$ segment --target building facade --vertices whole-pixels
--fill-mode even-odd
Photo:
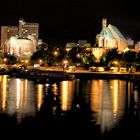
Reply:
[[[119,32],[118,28],[113,25],[109,24],[107,27],[107,19],[103,19],[102,22],[102,29],[100,33],[101,34],[97,34],[96,39],[96,43],[98,47],[103,47],[108,49],[117,48],[119,49],[117,50],[121,52],[128,47],[127,41],[120,31]]]
[[[6,40],[10,39],[11,36],[18,36],[19,33],[18,28],[17,26],[1,26],[1,48],[4,49],[4,45],[6,41]]]
[[[5,50],[5,53],[19,57],[22,57],[22,55],[29,52],[34,53],[36,50],[36,46],[34,40],[35,42],[35,40],[20,38],[12,36],[6,43],[4,50]]]
[[[97,33],[96,40],[96,48],[95,46],[92,50],[92,52],[96,58],[97,62],[100,62],[100,59],[103,54],[110,49],[118,48],[116,49],[120,52],[123,52],[127,47],[128,49],[128,43],[124,36],[122,34],[118,29],[118,28],[113,25],[109,24],[107,27],[107,19],[102,19],[102,29],[100,33],[98,35]]]
[[[36,40],[38,40],[39,34],[39,24],[37,23],[27,23],[22,19],[20,19],[19,22],[19,37],[22,38],[26,38],[30,35],[34,36]]]
[[[39,34],[39,24],[37,23],[27,23],[22,19],[20,19],[19,22],[19,26],[1,26],[1,49],[7,52],[7,46],[6,46],[9,41],[11,37],[16,37],[16,39],[22,39],[27,40],[25,41],[19,41],[17,42],[22,42],[22,44],[28,40],[32,40],[30,41],[35,40],[32,42],[36,43],[34,45],[38,46],[37,45]],[[26,47],[26,43],[25,44]],[[22,46],[21,44],[20,46]]]

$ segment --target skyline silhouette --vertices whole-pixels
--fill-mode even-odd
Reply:
[[[55,0],[35,0],[37,1],[29,0],[19,0],[7,1],[8,0],[2,2],[4,7],[0,9],[0,26],[7,25],[17,25],[20,18],[24,18],[28,22],[38,22],[40,25],[40,38],[51,41],[55,40],[70,41],[75,41],[79,39],[84,39],[95,42],[95,37],[101,30],[102,18],[108,18],[108,24],[115,25],[122,33],[126,37],[131,38],[136,41],[140,40],[139,35],[140,37],[140,14],[138,11],[139,8],[138,1],[134,0],[133,1],[129,0],[130,1],[122,0],[124,1],[119,0],[115,2],[116,1],[110,0],[103,1],[91,0],[82,1],[78,0],[66,0],[68,1],[62,0],[59,1]]]

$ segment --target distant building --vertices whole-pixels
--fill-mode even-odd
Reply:
[[[41,45],[43,42],[41,38],[40,40],[39,38],[38,43],[37,45]]]
[[[128,46],[134,46],[134,40],[133,40],[129,38],[127,40]]]
[[[128,47],[127,41],[120,31],[119,32],[118,28],[110,24],[107,27],[107,19],[103,19],[102,22],[102,29],[100,33],[101,34],[97,34],[96,39],[96,43],[98,47],[103,47],[108,49],[117,48],[118,48],[118,51],[122,52],[124,49]]]
[[[1,26],[1,46],[3,50],[4,46],[4,43],[5,45],[6,40],[10,39],[11,36],[18,36],[19,35],[19,31],[17,26]]]
[[[8,40],[12,37],[18,37],[18,38],[27,40],[33,38],[36,40],[34,43],[36,42],[36,46],[37,44],[37,43],[39,35],[39,24],[37,23],[27,23],[22,19],[20,19],[19,22],[19,26],[1,26],[1,47],[4,51],[5,49],[5,45],[8,45],[5,43],[9,41]]]
[[[84,46],[87,51],[92,51],[91,43],[87,43],[85,44],[84,44],[83,48]]]
[[[88,51],[91,51],[92,49],[91,44],[90,43],[86,43],[88,42],[84,40],[80,40],[79,42],[78,40],[78,44],[74,42],[70,42],[66,44],[66,51],[68,52],[74,47],[86,47],[84,48]]]
[[[26,38],[30,35],[34,36],[36,39],[37,40],[38,40],[39,34],[39,24],[37,23],[27,23],[22,19],[20,20],[19,21],[19,37],[22,38]]]
[[[135,48],[136,52],[139,52],[140,50],[140,41],[139,41],[135,44]]]
[[[119,52],[121,52],[127,48],[128,48],[128,43],[124,36],[122,34],[118,29],[118,28],[110,24],[107,27],[107,19],[103,18],[105,19],[102,19],[102,29],[100,33],[98,35],[97,33],[96,40],[96,47],[94,47],[92,48],[92,52],[96,58],[97,62],[100,62],[100,59],[102,55],[106,52],[108,51],[106,50],[117,48]]]
[[[96,58],[97,62],[101,62],[100,61],[101,56],[105,53],[110,49],[114,49],[114,48],[118,49],[119,52],[123,52],[124,49],[125,51],[127,47],[128,49],[128,40],[126,40],[124,36],[122,34],[118,29],[118,28],[113,25],[109,24],[107,27],[107,20],[108,19],[104,18],[102,20],[102,29],[100,33],[98,35],[97,33],[96,40],[96,45],[93,47],[92,48],[90,43],[87,43],[87,40],[79,40],[77,46],[82,47],[83,47],[87,48],[85,49],[90,51],[90,49]],[[76,47],[76,44],[74,45],[71,43],[67,43],[66,48],[67,51],[71,50],[75,45]],[[133,43],[133,41],[129,42],[132,43]]]
[[[73,42],[70,42],[66,44],[66,51],[69,52],[73,47],[77,47],[77,43]]]
[[[21,57],[24,53],[28,53],[29,52],[34,53],[36,50],[36,45],[35,40],[31,39],[27,39],[26,37],[26,39],[12,36],[13,37],[9,37],[11,38],[7,41],[6,41],[5,45],[6,44],[4,49],[5,53],[12,55],[12,54],[18,57]]]
[[[79,47],[83,47],[87,42],[87,40],[78,40],[78,45]]]

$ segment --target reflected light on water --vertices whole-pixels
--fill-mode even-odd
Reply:
[[[101,122],[100,121],[100,120],[98,113],[100,108],[101,110],[101,100],[102,96],[101,98],[102,94],[103,84],[101,81],[97,80],[92,80],[91,87],[91,110],[96,113],[97,113],[95,117],[96,117],[97,123]]]
[[[110,82],[111,88],[112,86],[111,91],[112,97],[113,101],[112,99],[113,105],[113,109],[114,121],[117,121],[115,122],[119,121],[119,120],[121,117],[124,110],[126,103],[125,105],[126,101],[126,94],[123,93],[126,93],[126,81],[116,80],[111,80]]]
[[[133,83],[129,82],[128,82],[128,101],[127,105],[129,109],[130,107],[130,101],[131,93],[133,90]]]
[[[112,80],[108,81],[102,80],[94,80],[92,81],[91,92],[91,109],[94,113],[94,117],[96,120],[97,124],[100,124],[101,130],[103,134],[105,131],[109,131],[118,121],[121,117],[122,116],[122,112],[124,112],[125,104],[125,95],[121,93],[127,92],[126,91],[126,88],[123,87],[126,87],[126,82],[118,80]]]
[[[19,109],[20,101],[20,94],[23,94],[19,92],[21,91],[21,83],[20,79],[17,79],[16,82],[16,87],[17,85],[16,89],[17,87],[16,95],[16,99],[17,97],[16,102],[16,109]]]
[[[133,93],[134,99],[134,105],[135,103],[134,107],[136,111],[138,109],[139,99],[139,95],[137,90],[135,89]],[[135,111],[135,113],[136,113],[136,112]]]
[[[118,93],[119,95],[118,90],[118,80],[114,80],[113,83],[113,111],[115,116],[118,110]]]
[[[52,88],[54,95],[54,100],[58,99],[56,98],[58,94],[58,87],[56,83],[55,83],[52,85],[53,89]]]
[[[53,129],[60,128],[56,126],[60,124],[63,128],[63,123],[69,121],[73,123],[77,121],[77,125],[78,125],[77,130],[84,125],[83,130],[87,125],[84,124],[87,122],[92,124],[93,126],[97,124],[100,128],[102,134],[105,134],[105,132],[108,132],[117,125],[120,126],[119,122],[124,114],[124,116],[128,113],[134,113],[131,115],[138,117],[140,108],[140,99],[139,92],[140,94],[139,82],[135,85],[129,81],[113,79],[107,80],[103,80],[97,79],[89,80],[81,79],[70,81],[59,81],[55,83],[37,84],[32,81],[25,79],[10,78],[6,76],[0,76],[0,114],[4,113],[4,114],[8,115],[8,119],[10,118],[14,119],[15,126],[18,123],[23,122],[22,125],[29,126],[29,120],[33,118],[33,123],[37,123],[37,127],[43,124],[43,128],[46,128],[46,126],[53,128],[52,125],[57,127]],[[6,124],[8,124],[7,118],[4,117]],[[72,124],[67,127],[72,126],[76,126],[76,124]],[[71,116],[70,110],[73,111]],[[1,117],[1,123],[2,122],[3,117]],[[74,107],[76,102],[76,108]],[[93,132],[95,129],[92,129]],[[16,117],[17,122],[15,120]]]
[[[60,91],[61,95],[61,107],[63,111],[66,111],[71,109],[71,108],[73,97],[75,86],[75,81],[62,81],[60,87],[60,89],[61,93]]]
[[[39,111],[43,102],[43,85],[42,84],[38,84],[37,87],[37,108]]]
[[[1,78],[0,79],[2,80],[0,80],[2,83],[2,92],[1,90],[2,98],[2,109],[4,113],[6,109],[7,95],[7,88],[8,82],[7,75],[5,75]]]
[[[103,88],[101,102],[101,110],[100,110],[101,112],[99,114],[100,118],[101,132],[104,133],[105,131],[109,131],[113,126],[114,125],[113,120],[114,119],[113,116],[113,105],[112,100],[113,100],[110,92],[109,89],[110,85],[109,87],[109,83],[108,81],[104,81],[103,83],[103,87],[101,88]]]
[[[34,116],[35,114],[35,109],[36,111],[35,104],[35,95],[34,91],[33,82],[29,81],[26,79],[16,79],[12,78],[9,82],[8,98],[7,103],[7,113],[10,115],[14,115],[16,112],[16,117],[19,123],[21,120],[21,119],[25,117],[26,116]]]

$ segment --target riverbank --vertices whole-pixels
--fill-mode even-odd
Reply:
[[[43,78],[45,79],[46,77],[42,75],[45,73],[46,73],[45,75],[53,72],[53,77],[55,77],[54,74],[59,75],[59,73],[64,72],[68,74],[71,74],[75,76],[75,79],[116,79],[133,80],[140,80],[140,72],[128,73],[130,72],[112,72],[108,71],[100,72],[89,72],[88,70],[84,70],[80,69],[75,71],[65,71],[62,69],[58,69],[51,68],[47,69],[39,69],[39,75],[41,75],[42,80]],[[0,75],[8,75],[12,76],[11,72],[14,72],[15,76],[17,74],[18,76],[23,78],[27,78],[29,76],[25,73],[27,73],[27,71],[22,71],[24,70],[20,71],[18,69],[17,73],[16,71],[4,71],[0,72]],[[34,69],[34,73],[33,78],[37,78],[38,74],[38,69]],[[51,75],[48,77],[51,78]],[[36,73],[37,71],[37,75]]]
[[[67,73],[71,73],[75,75],[75,78],[79,79],[83,78],[86,79],[117,79],[132,80],[140,80],[140,72],[131,73],[127,72],[122,73],[118,72],[114,72],[116,73],[108,71],[102,72],[97,72],[81,71],[76,71],[74,72],[69,72]]]

